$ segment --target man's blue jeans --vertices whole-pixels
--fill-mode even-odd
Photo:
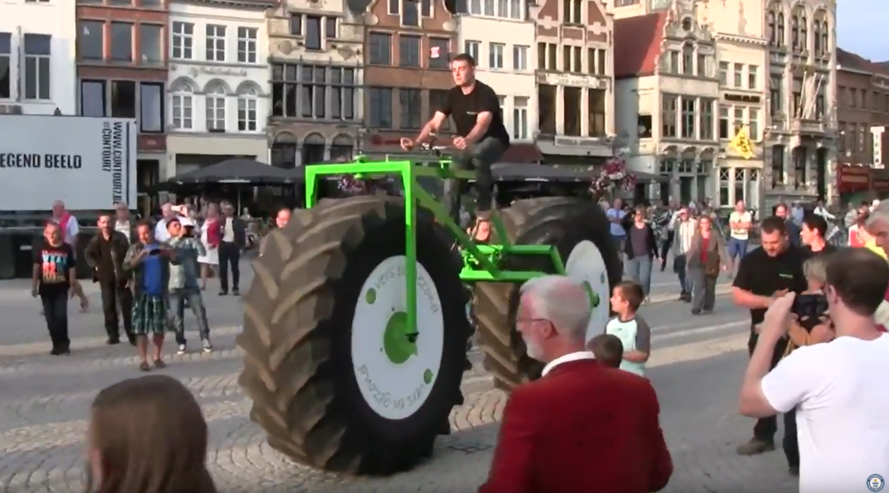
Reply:
[[[741,240],[733,237],[729,237],[727,246],[729,259],[730,258],[733,262],[736,256],[739,262],[746,255],[748,243],[748,240]]]
[[[171,324],[175,332],[176,340],[177,344],[184,345],[186,342],[184,331],[184,312],[186,299],[197,321],[201,340],[209,340],[209,328],[205,309],[200,290],[195,288],[182,288],[180,289],[171,289],[169,293],[169,307]]]

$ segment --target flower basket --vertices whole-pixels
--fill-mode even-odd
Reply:
[[[601,197],[609,193],[622,192],[630,192],[635,189],[636,181],[636,176],[626,170],[625,159],[617,157],[607,161],[598,177],[591,182],[590,190],[594,198],[598,200]]]

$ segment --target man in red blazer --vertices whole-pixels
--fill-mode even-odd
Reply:
[[[659,405],[655,391],[647,379],[618,369],[609,368],[597,362],[584,345],[590,317],[589,301],[585,288],[564,276],[546,276],[527,282],[522,288],[517,324],[531,357],[547,363],[542,378],[514,390],[504,410],[499,439],[487,483],[479,488],[479,493],[645,493],[659,491],[666,486],[674,468],[659,423]]]

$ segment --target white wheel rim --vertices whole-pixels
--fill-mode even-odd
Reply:
[[[597,246],[592,241],[584,240],[575,245],[569,255],[566,264],[566,273],[568,277],[583,284],[590,295],[591,309],[592,315],[586,333],[587,342],[597,335],[602,333],[608,321],[610,313],[610,295],[608,274],[604,260]]]
[[[403,323],[406,318],[405,256],[393,256],[382,261],[371,273],[363,285],[352,323],[351,354],[356,381],[363,397],[371,409],[384,419],[398,420],[410,417],[425,403],[438,377],[444,346],[444,322],[439,295],[430,275],[422,265],[417,262],[417,333],[415,343],[411,342],[411,335],[405,332]]]

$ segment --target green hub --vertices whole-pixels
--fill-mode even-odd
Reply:
[[[592,287],[588,281],[583,281],[582,285],[588,296],[589,302],[592,309],[596,309],[599,305],[601,301],[599,296],[592,288]]]
[[[407,318],[407,313],[402,311],[393,311],[385,327],[383,339],[383,350],[390,362],[397,365],[401,365],[413,356],[418,354],[417,349],[417,338],[419,333],[410,330]]]

